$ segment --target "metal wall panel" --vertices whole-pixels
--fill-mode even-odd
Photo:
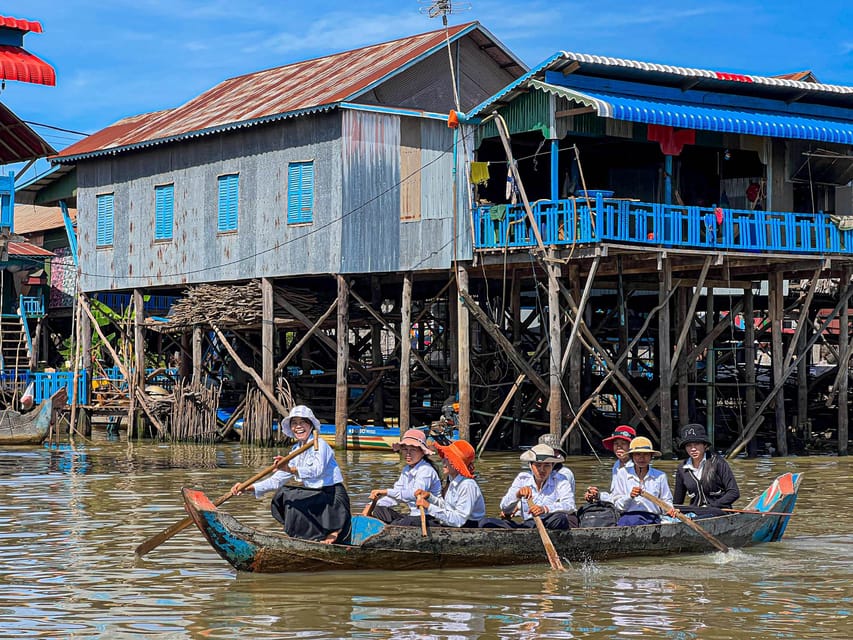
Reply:
[[[265,276],[271,277],[335,272],[340,262],[340,113],[301,118],[155,148],[147,151],[79,164],[78,223],[83,291],[90,291],[235,280]],[[316,169],[314,222],[306,225],[286,225],[286,187],[288,162],[314,160]],[[233,233],[217,233],[217,176],[236,172],[240,175],[238,230]],[[154,241],[154,186],[172,182],[175,186],[175,234],[171,241]],[[96,194],[115,192],[115,240],[112,248],[96,249]]]

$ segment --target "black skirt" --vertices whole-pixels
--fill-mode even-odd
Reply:
[[[288,536],[301,539],[323,541],[329,534],[339,531],[335,544],[349,544],[351,532],[351,517],[349,497],[343,484],[336,484],[315,489],[285,485],[279,488],[271,502],[271,515],[283,525],[285,532]]]

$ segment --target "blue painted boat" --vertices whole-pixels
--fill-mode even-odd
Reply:
[[[334,545],[292,538],[279,531],[265,531],[243,525],[232,516],[219,510],[201,491],[184,488],[183,495],[187,510],[195,523],[216,552],[239,571],[269,573],[332,570],[357,570],[374,569],[401,570],[492,566],[548,563],[538,532],[534,529],[461,529],[432,526],[424,537],[420,528],[392,526],[362,515],[353,516],[352,545]],[[582,528],[548,532],[560,557],[576,561],[603,560],[633,556],[666,555],[715,551],[706,538],[681,522],[639,526]],[[781,540],[794,507],[803,475],[787,473],[779,477],[743,510],[696,521],[703,529],[732,549]]]

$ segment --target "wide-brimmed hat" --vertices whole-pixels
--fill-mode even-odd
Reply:
[[[549,433],[545,433],[539,437],[538,444],[544,444],[552,447],[557,453],[565,458],[566,454],[564,449],[562,447],[559,438],[553,434]]]
[[[426,446],[426,436],[424,432],[418,429],[409,429],[404,433],[399,442],[392,444],[392,449],[395,451],[399,451],[401,445],[406,445],[419,447],[423,451],[425,455],[432,455],[433,451]]]
[[[476,455],[475,450],[470,443],[464,440],[457,440],[448,445],[435,444],[436,449],[440,457],[447,460],[459,474],[470,479],[474,477],[474,468],[473,463]]]
[[[711,447],[712,444],[703,425],[696,423],[690,423],[681,429],[679,441],[679,447],[682,448],[689,443],[703,443]]]
[[[633,427],[626,425],[618,425],[611,436],[602,440],[603,445],[608,451],[613,451],[613,444],[615,440],[620,439],[629,442],[636,437],[636,432]]]
[[[291,419],[298,417],[306,419],[312,424],[313,428],[319,431],[320,427],[320,423],[311,409],[304,405],[298,405],[292,408],[288,416],[281,421],[281,428],[284,434],[292,438],[296,438],[290,426]]]
[[[635,437],[631,442],[629,446],[629,454],[640,453],[649,453],[653,456],[659,456],[662,454],[653,448],[652,442],[647,437]]]
[[[536,462],[555,463],[563,463],[564,457],[557,452],[553,447],[546,444],[538,444],[521,454],[520,459],[525,462],[531,463]]]

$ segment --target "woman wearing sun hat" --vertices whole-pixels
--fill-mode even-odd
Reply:
[[[629,453],[629,446],[631,441],[636,435],[635,429],[628,425],[618,425],[610,437],[602,439],[602,445],[608,450],[613,452],[617,459],[612,468],[610,492],[600,492],[598,487],[590,486],[585,493],[585,501],[590,502],[612,502],[612,497],[616,476],[619,470],[626,467],[633,466]]]
[[[436,451],[442,459],[444,470],[448,482],[442,496],[420,489],[416,490],[417,506],[423,506],[429,518],[440,526],[476,528],[480,519],[485,518],[485,502],[478,484],[474,478],[475,474],[474,468],[475,450],[466,440],[457,440],[446,446],[435,444]]]
[[[727,462],[710,448],[712,444],[701,424],[689,424],[681,429],[679,441],[680,447],[684,449],[688,458],[676,471],[674,499],[675,503],[681,505],[687,497],[691,506],[700,507],[712,507],[717,509],[730,508],[740,496],[738,486],[733,473]]]
[[[650,466],[652,457],[661,456],[660,452],[655,450],[650,440],[645,437],[634,437],[629,446],[629,454],[634,464],[633,468],[623,467],[617,474],[612,493],[613,503],[623,513],[617,524],[623,526],[659,523],[662,510],[654,503],[640,496],[640,492],[646,492],[672,505],[672,496],[665,473]]]
[[[519,459],[529,464],[529,469],[518,474],[500,503],[501,513],[508,517],[502,518],[486,518],[481,523],[481,527],[519,528],[535,528],[534,516],[539,516],[548,529],[566,529],[577,526],[577,521],[573,488],[567,478],[559,474],[564,458],[551,446],[544,444],[537,444],[522,454]],[[521,514],[522,522],[517,524],[508,518],[517,512]]]
[[[350,534],[350,501],[343,483],[343,477],[332,449],[322,438],[318,438],[316,451],[313,446],[290,460],[288,469],[276,471],[272,476],[247,487],[244,491],[253,490],[257,499],[271,491],[276,491],[271,503],[271,514],[282,524],[287,535],[297,538],[333,543],[349,544]],[[319,433],[320,423],[311,409],[303,405],[297,405],[280,424],[283,434],[298,440],[292,450],[305,445],[313,435],[315,430]],[[291,479],[301,481],[302,486],[284,484]],[[240,495],[238,482],[232,489],[232,495]],[[281,460],[283,456],[275,456],[275,462]]]
[[[391,446],[393,450],[400,453],[405,464],[398,479],[390,489],[374,489],[370,495],[371,500],[380,498],[371,515],[385,523],[404,524],[416,524],[412,520],[400,521],[407,516],[417,516],[419,521],[420,512],[416,502],[415,491],[420,489],[435,494],[441,494],[441,482],[437,471],[429,456],[434,452],[427,447],[425,433],[418,429],[408,429],[399,441]],[[403,507],[408,507],[408,513],[400,513],[393,507],[399,503]]]

